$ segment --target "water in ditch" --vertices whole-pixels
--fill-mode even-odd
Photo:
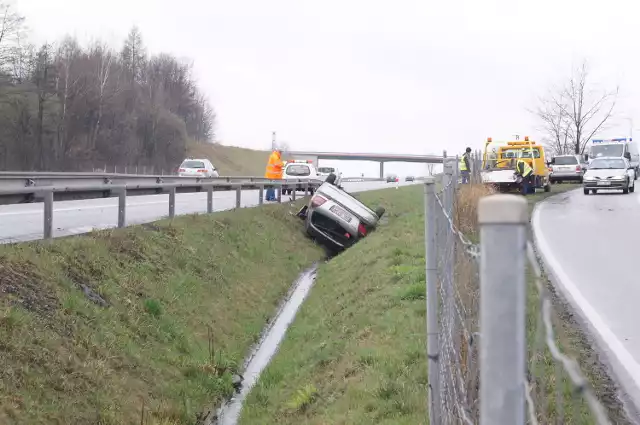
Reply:
[[[215,418],[208,424],[217,425],[237,425],[243,403],[251,389],[257,381],[261,373],[268,364],[276,352],[289,326],[292,322],[299,308],[308,294],[315,280],[317,266],[313,266],[301,274],[295,282],[286,300],[281,306],[274,320],[264,332],[256,348],[247,360],[240,390],[226,403],[219,409]]]

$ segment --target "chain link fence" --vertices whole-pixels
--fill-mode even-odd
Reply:
[[[529,237],[527,201],[519,195],[494,195],[490,188],[473,184],[480,176],[472,171],[472,184],[459,185],[458,158],[447,158],[445,162],[441,183],[432,179],[425,182],[425,232],[427,279],[427,345],[429,368],[429,423],[433,425],[466,424],[495,425],[612,423],[575,359],[565,353],[565,340],[555,332],[559,319],[554,311],[551,298]]]

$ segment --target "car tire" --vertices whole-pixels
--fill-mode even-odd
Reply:
[[[628,185],[626,188],[623,188],[622,193],[626,195],[627,194],[629,193],[629,182]]]
[[[589,195],[589,189],[583,189],[584,196],[585,195]]]
[[[591,192],[591,193],[595,195],[596,193],[597,195],[597,190],[596,189],[592,189]]]
[[[327,177],[325,181],[326,182],[333,185],[334,184],[335,184],[337,176],[334,173],[330,173]]]
[[[386,211],[384,207],[378,207],[377,209],[376,207],[375,213],[378,217],[380,219],[384,215]]]
[[[630,193],[634,193],[635,191],[635,184],[633,185],[630,187],[629,186],[629,191]]]

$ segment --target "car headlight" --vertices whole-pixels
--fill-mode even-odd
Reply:
[[[584,176],[583,179],[589,181],[591,181],[595,180],[595,177],[591,176]]]
[[[612,179],[617,180],[624,180],[628,177],[625,175],[620,175],[612,177]]]

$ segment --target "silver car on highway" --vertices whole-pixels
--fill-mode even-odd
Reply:
[[[588,166],[581,155],[558,155],[551,160],[550,164],[550,172],[549,179],[551,183],[557,183],[565,181],[571,181],[582,182],[584,174]]]
[[[385,208],[379,207],[374,211],[345,191],[335,185],[335,175],[331,174],[323,184],[318,188],[308,203],[296,214],[305,221],[305,229],[310,236],[333,252],[339,252],[351,246],[375,229],[379,220],[385,212]]]
[[[627,159],[619,157],[600,157],[592,160],[589,166],[583,177],[583,191],[586,196],[590,193],[596,194],[598,190],[612,190],[610,189],[622,190],[623,195],[635,191],[635,173],[634,168]]]

